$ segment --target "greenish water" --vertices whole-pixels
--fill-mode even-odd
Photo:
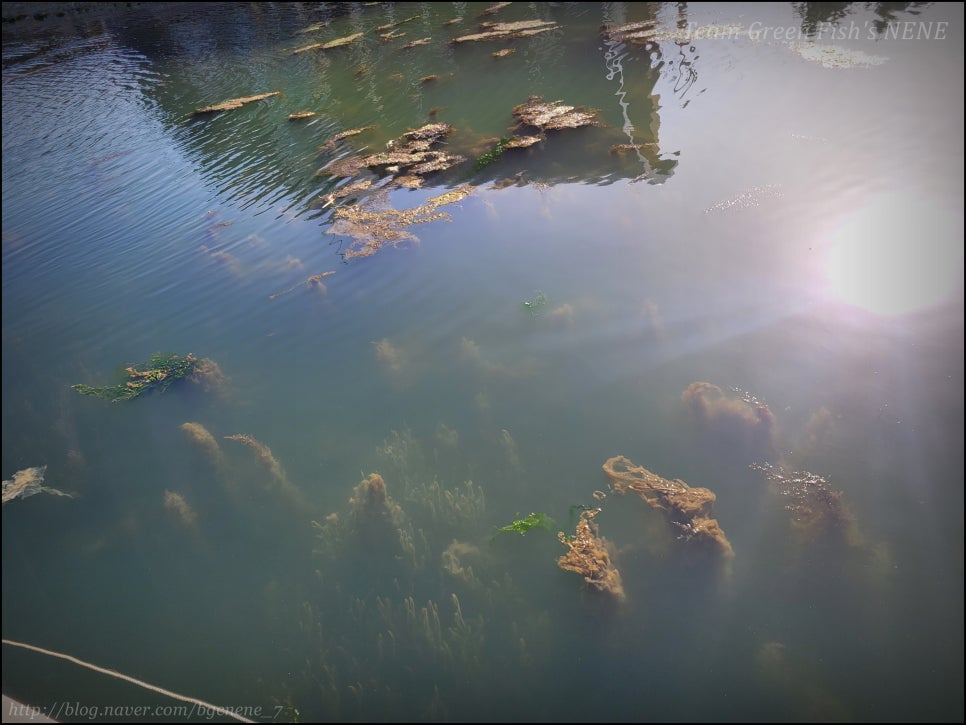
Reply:
[[[265,721],[388,720],[963,721],[963,20],[961,7],[872,5],[509,4],[489,21],[550,20],[559,26],[531,38],[451,45],[450,38],[473,32],[486,3],[369,5],[177,4],[3,24],[3,476],[46,464],[46,484],[77,498],[41,494],[3,504],[3,638],[50,648]],[[179,704],[91,671],[4,645],[3,692],[68,720],[110,719],[110,707]],[[409,191],[362,169],[374,189],[327,204],[324,197],[351,182],[321,171],[332,159],[371,153],[430,119],[454,125],[444,149],[469,160]],[[708,553],[660,510],[611,490],[601,464],[616,455],[716,495],[713,513],[734,550],[733,559]],[[333,208],[359,203],[410,209],[466,182],[473,189],[440,219],[408,228],[418,239],[347,260],[353,239],[333,232]],[[116,371],[163,351],[214,359],[225,378],[220,386],[174,384],[165,394],[114,404],[75,393],[71,384],[110,385]],[[535,95],[597,110],[600,126],[562,130],[475,171],[473,161],[511,133],[513,108]],[[595,591],[556,562],[595,490],[609,493],[595,521],[624,584],[623,601]],[[823,476],[832,492],[803,512],[794,491],[750,467],[762,462]],[[353,487],[379,472],[394,503],[366,519]],[[661,32],[645,45],[600,29],[648,20]],[[282,94],[217,115],[192,115],[200,107],[275,90]],[[557,526],[496,534],[531,512],[547,514]],[[207,713],[148,710],[142,720],[203,721]],[[359,32],[364,36],[341,49],[292,51]],[[380,43],[376,27],[401,20],[402,37]],[[192,439],[190,421],[211,432],[218,452]],[[337,132],[369,125],[376,128],[321,150]],[[241,433],[269,446],[277,467],[240,439]],[[722,390],[696,399],[684,391],[703,380]]]

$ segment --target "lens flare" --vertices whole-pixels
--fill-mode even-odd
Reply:
[[[963,278],[963,236],[962,219],[937,205],[896,195],[881,195],[847,218],[833,236],[828,259],[828,276],[831,289],[837,297],[846,303],[883,316],[919,311],[943,302],[961,286]]]

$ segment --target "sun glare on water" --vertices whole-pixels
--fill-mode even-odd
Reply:
[[[961,286],[963,278],[963,238],[962,219],[933,204],[896,195],[880,195],[845,219],[831,239],[828,263],[828,279],[832,292],[845,303],[885,316],[919,311],[944,302]]]

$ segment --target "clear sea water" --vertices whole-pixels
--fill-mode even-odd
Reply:
[[[70,655],[266,721],[963,721],[963,7],[937,4],[826,4],[514,3],[482,19],[487,3],[204,4],[54,10],[3,24],[2,475],[46,465],[46,485],[77,497],[42,494],[3,505],[3,636]],[[333,158],[374,151],[430,119],[454,125],[446,149],[471,159],[409,191],[363,170],[393,208],[411,208],[464,182],[474,187],[439,220],[408,228],[416,238],[366,258],[343,258],[353,239],[331,233],[335,206],[365,202],[366,195],[323,201],[348,182],[321,171]],[[609,486],[601,464],[614,455],[717,494],[713,512],[736,554],[728,561],[700,555],[662,513],[634,496],[609,496],[596,520],[627,594],[617,603],[556,564],[581,509]],[[174,711],[177,702],[65,662],[3,645],[3,691],[64,720],[111,719],[113,706],[145,707],[137,720],[202,721],[211,713]],[[226,380],[208,391],[187,382],[120,404],[78,395],[71,384],[103,385],[159,351],[214,359]],[[515,126],[512,109],[532,95],[598,110],[601,126],[563,130],[476,171],[472,162]],[[780,488],[749,466],[760,461],[821,475],[844,502],[849,521],[805,527]],[[481,21],[556,20],[555,29],[526,39],[449,44]],[[352,514],[353,487],[378,472],[399,510],[371,527]],[[712,383],[729,402],[701,417],[681,396],[692,382]],[[602,34],[600,29],[642,20],[662,31],[644,45]],[[546,513],[557,525],[522,536],[497,529],[531,512]],[[275,90],[282,94],[220,114],[193,116],[201,106]],[[181,427],[191,421],[211,432],[222,458],[207,457]],[[269,448],[281,471],[272,472],[234,434],[249,434]],[[758,401],[773,416],[763,439],[746,414]],[[346,47],[292,54],[292,50],[363,32]],[[319,150],[337,132],[370,125],[375,129]],[[380,43],[376,27],[399,21],[404,36]],[[329,270],[322,289],[305,281]]]

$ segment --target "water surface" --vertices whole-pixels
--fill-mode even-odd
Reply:
[[[46,464],[46,484],[78,497],[37,496],[3,505],[3,633],[267,720],[689,720],[963,720],[963,23],[961,7],[799,4],[700,6],[626,3],[508,5],[489,21],[556,20],[558,28],[526,39],[453,45],[448,40],[474,30],[486,3],[158,6],[4,23],[3,55],[3,476]],[[333,158],[373,152],[431,119],[455,126],[445,149],[471,159],[412,190],[392,187],[390,176],[361,173],[394,209],[412,208],[465,182],[474,188],[441,219],[408,229],[419,239],[346,260],[353,239],[332,232],[334,206],[367,202],[367,193],[325,204],[325,196],[352,182],[323,171]],[[729,561],[700,552],[639,497],[610,495],[596,519],[627,593],[617,604],[555,565],[582,509],[609,487],[601,464],[619,453],[661,475],[715,492],[714,514],[736,553]],[[68,720],[86,720],[87,707],[177,703],[67,664],[4,646],[3,691]],[[115,404],[76,394],[71,384],[101,385],[160,350],[214,359],[227,379],[217,390],[175,385],[167,393]],[[478,170],[471,161],[511,133],[513,108],[533,95],[596,109],[601,126],[563,130]],[[819,474],[840,497],[849,519],[808,527],[754,462]],[[378,472],[399,509],[370,528],[351,516],[355,485]],[[693,382],[714,384],[730,402],[703,415],[681,397]],[[495,535],[498,528],[531,511],[549,514],[555,530]],[[647,44],[601,33],[601,28],[642,20],[658,31]],[[276,90],[282,94],[220,115],[193,115],[202,106]],[[215,438],[223,459],[206,458],[181,425],[199,423]],[[285,478],[273,475],[234,434],[248,434],[269,447]],[[292,51],[360,32],[359,41],[327,51]],[[335,133],[371,124],[375,129],[320,150]],[[401,37],[380,43],[376,27],[400,21]],[[305,280],[329,270],[323,289]]]

